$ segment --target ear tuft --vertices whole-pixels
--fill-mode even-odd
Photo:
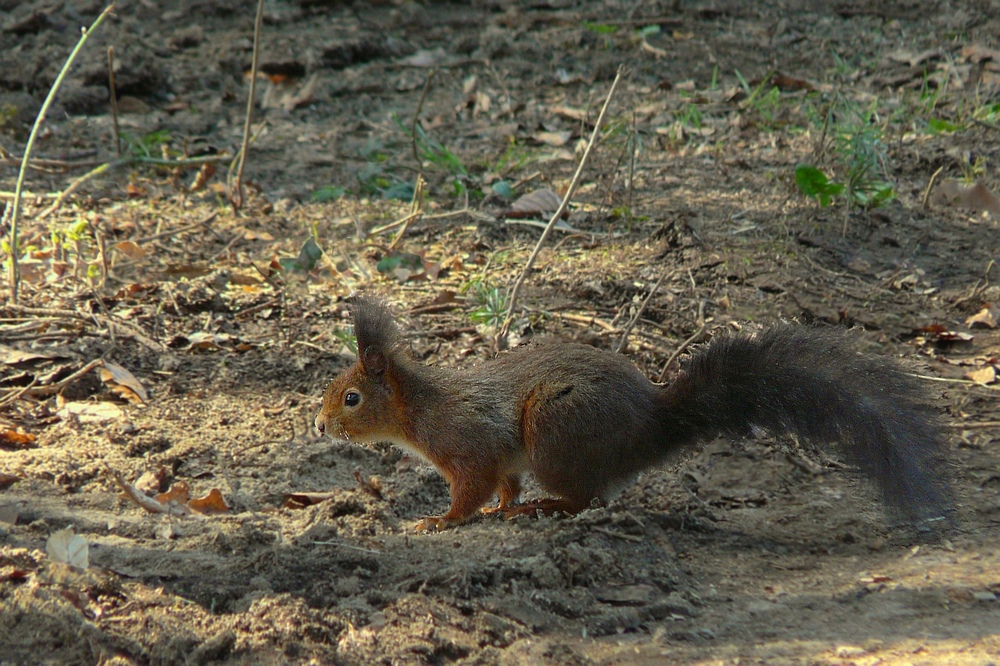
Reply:
[[[399,331],[391,312],[385,302],[378,298],[360,293],[351,299],[351,311],[355,334],[357,341],[359,359],[367,371],[379,374],[385,372],[389,360],[399,343]]]

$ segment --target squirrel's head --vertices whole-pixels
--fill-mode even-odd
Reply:
[[[353,301],[351,309],[358,349],[358,359],[353,366],[333,380],[325,391],[321,409],[315,420],[315,425],[321,433],[359,442],[400,441],[405,437],[402,428],[403,406],[398,399],[399,361],[405,352],[402,348],[398,329],[387,306],[379,300],[365,296],[356,296]]]

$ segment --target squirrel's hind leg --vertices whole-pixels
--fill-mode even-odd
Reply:
[[[499,501],[497,507],[483,507],[481,512],[488,515],[499,512],[505,512],[513,507],[517,506],[521,491],[521,474],[509,474],[499,484],[497,491]]]
[[[559,498],[543,498],[498,510],[503,512],[506,519],[510,519],[516,516],[523,515],[535,516],[539,514],[549,516],[560,513],[575,514],[589,507],[591,503]]]

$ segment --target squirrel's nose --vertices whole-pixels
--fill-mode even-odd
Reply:
[[[326,426],[324,420],[321,415],[317,415],[314,422],[314,425],[321,435],[325,435]]]

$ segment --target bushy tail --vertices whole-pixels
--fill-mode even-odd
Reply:
[[[756,331],[720,334],[693,354],[674,383],[664,387],[664,424],[675,443],[723,435],[748,437],[756,427],[776,433],[789,433],[816,444],[838,443],[843,454],[876,484],[885,502],[915,524],[949,516],[951,505],[944,463],[945,441],[934,413],[924,402],[921,388],[891,359],[859,355],[852,347],[849,335],[789,324],[782,324]]]

